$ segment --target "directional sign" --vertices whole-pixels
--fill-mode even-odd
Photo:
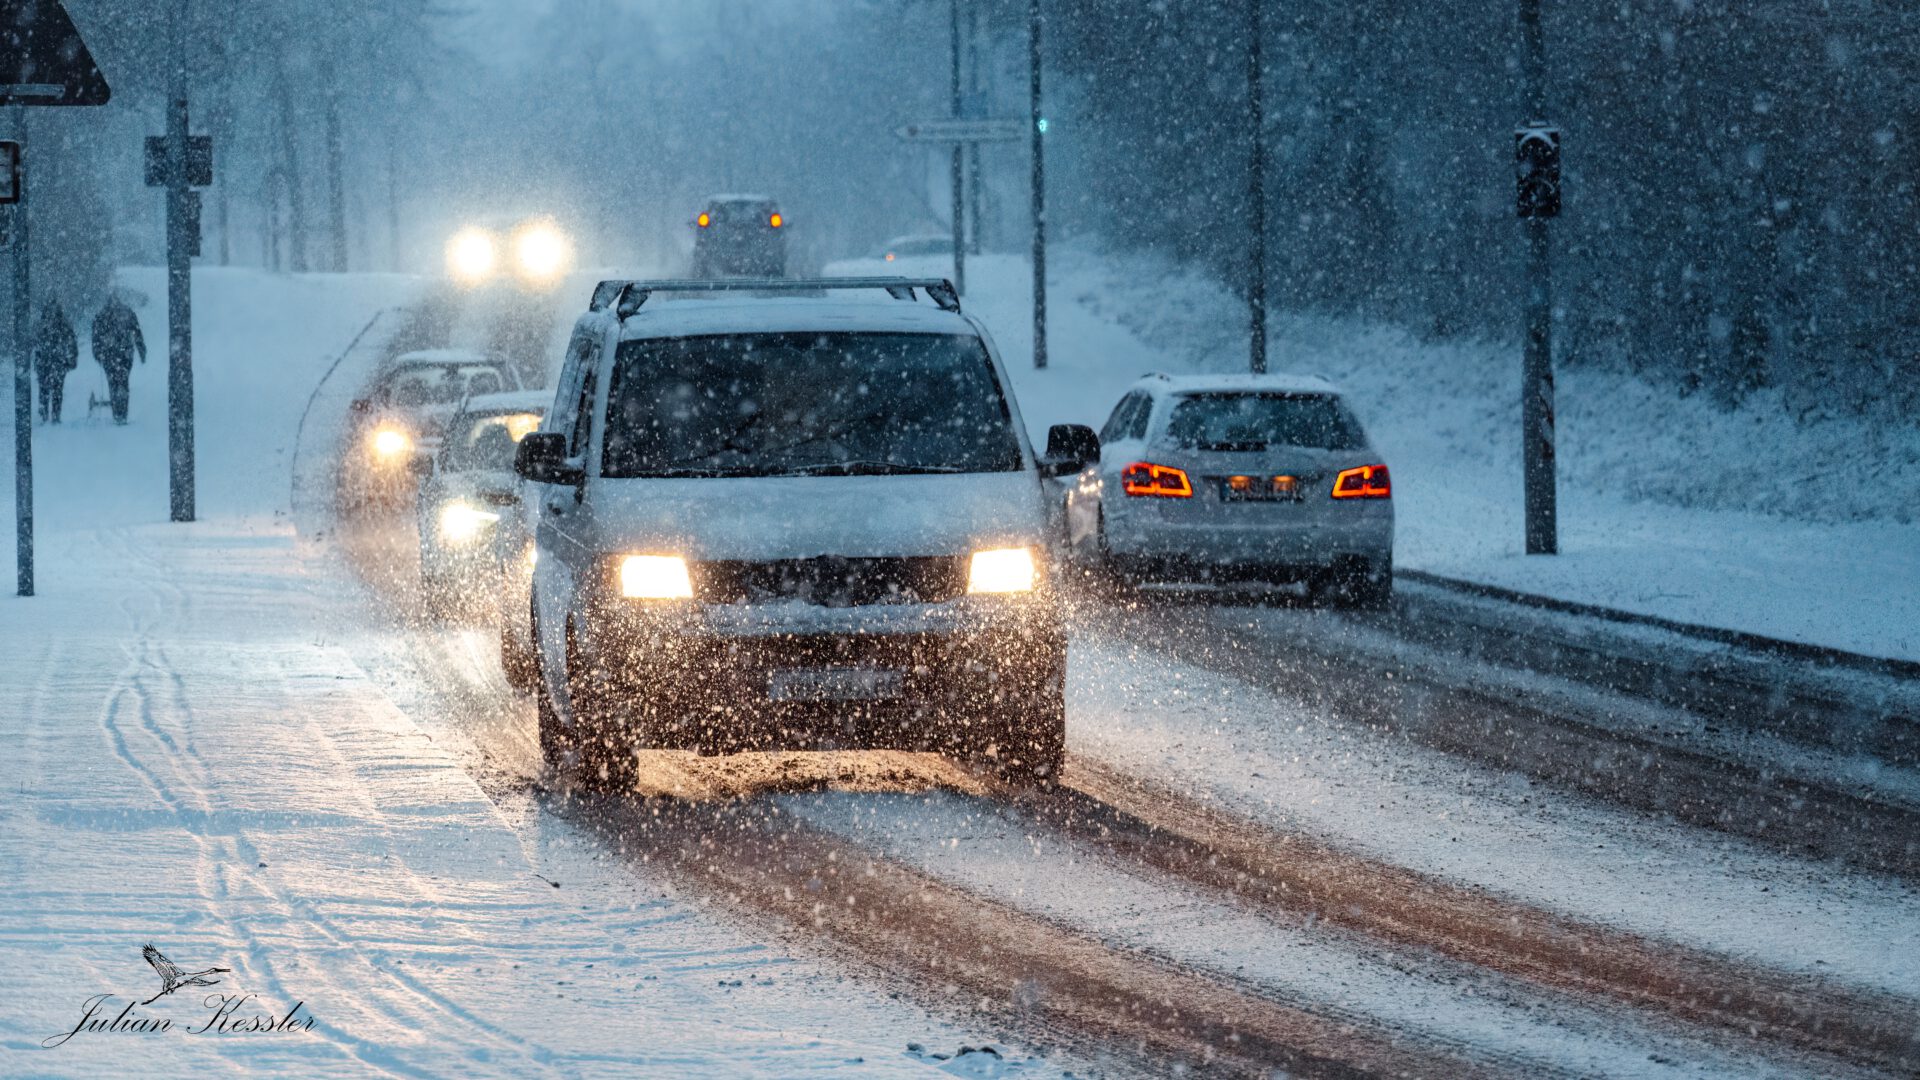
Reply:
[[[0,106],[94,106],[107,104],[111,89],[59,0],[0,0]]]
[[[213,181],[213,148],[211,136],[198,135],[188,137],[186,160],[187,182],[191,187],[209,187]],[[167,139],[162,136],[150,136],[145,139],[145,185],[152,187],[163,187],[167,185]]]
[[[895,129],[895,135],[906,141],[969,142],[1017,141],[1028,136],[1028,120],[1016,118],[999,119],[938,119],[912,123]]]

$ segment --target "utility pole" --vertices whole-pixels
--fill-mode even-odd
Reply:
[[[968,175],[970,235],[969,254],[977,255],[981,252],[984,221],[983,203],[984,191],[981,142],[968,143],[969,158]],[[985,117],[980,67],[981,36],[980,31],[980,6],[977,2],[969,5],[967,34],[968,92],[974,105],[976,118]]]
[[[343,173],[344,148],[339,105],[339,89],[336,70],[329,64],[322,73],[327,83],[324,120],[327,162],[327,180],[330,212],[331,270],[341,274],[348,269],[348,242]]]
[[[1043,143],[1047,125],[1042,109],[1042,27],[1041,0],[1029,0],[1029,30],[1031,187],[1034,327],[1033,361],[1036,369],[1044,369],[1047,364],[1046,282],[1046,215],[1044,149]]]
[[[1559,133],[1546,126],[1545,59],[1540,0],[1519,0],[1524,105],[1529,123],[1516,134],[1516,164],[1519,188],[1518,209],[1527,246],[1528,299],[1526,304],[1522,388],[1524,521],[1525,551],[1529,554],[1557,553],[1557,527],[1551,265],[1549,221],[1559,210]]]
[[[956,141],[951,150],[951,202],[954,285],[957,293],[965,295],[966,222],[965,217],[965,170],[967,143]],[[950,28],[951,62],[950,68],[951,114],[955,120],[962,118],[964,107],[962,80],[962,53],[960,0],[950,0]]]
[[[1264,189],[1265,158],[1261,0],[1247,0],[1248,64],[1247,71],[1250,133],[1249,190],[1250,271],[1247,291],[1250,322],[1250,371],[1257,374],[1267,371],[1267,296],[1266,203]]]
[[[28,213],[25,176],[26,140],[25,107],[12,109],[18,142],[13,145],[9,167],[16,167],[12,178],[14,203],[6,208],[9,216],[8,243],[12,253],[12,336],[15,355],[14,384],[14,441],[15,469],[17,594],[22,597],[34,596],[34,544],[32,452],[32,407],[30,309],[31,300]]]
[[[194,423],[191,336],[191,249],[199,223],[190,203],[198,197],[189,185],[188,162],[187,42],[186,21],[188,0],[178,0],[175,10],[166,160],[167,254],[169,305],[169,365],[168,370],[170,517],[175,523],[195,521]]]

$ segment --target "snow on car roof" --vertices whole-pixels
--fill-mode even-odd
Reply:
[[[708,197],[709,203],[770,203],[775,201],[771,196],[757,194],[716,194]]]
[[[412,351],[400,355],[393,360],[393,366],[462,364],[493,365],[493,361],[475,351],[462,349],[430,349]]]
[[[1140,380],[1138,385],[1152,389],[1156,387],[1175,394],[1218,392],[1259,392],[1341,394],[1340,387],[1318,376],[1290,373],[1248,374],[1150,375]]]
[[[894,300],[875,289],[875,299],[861,300],[800,298],[685,300],[652,301],[623,322],[621,340],[628,340],[731,333],[851,330],[855,331],[929,333],[978,335],[973,325],[961,315],[943,310],[927,302]]]
[[[467,400],[465,410],[470,413],[494,411],[518,411],[543,412],[552,402],[554,395],[551,390],[542,389],[493,393],[475,396]]]

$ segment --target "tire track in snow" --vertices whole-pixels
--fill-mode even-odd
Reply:
[[[1162,787],[1077,755],[1069,763],[1064,790],[1015,798],[1015,802],[1048,826],[1292,924],[1310,919],[1416,952],[1435,952],[1459,962],[1516,977],[1551,990],[1621,1002],[1729,1033],[1755,1036],[1876,1068],[1920,1069],[1920,1038],[1914,1023],[1920,1002],[1763,970],[1705,952],[1575,920],[1333,848],[1317,840],[1241,820]]]
[[[200,848],[198,893],[208,922],[224,924],[261,971],[276,996],[289,1002],[303,996],[292,992],[250,920],[230,916],[236,896],[226,868],[257,865],[259,853],[238,829],[215,836],[206,827],[216,817],[207,805],[189,809],[181,793],[204,794],[212,779],[207,761],[197,750],[186,749],[159,725],[146,679],[149,670],[169,674],[173,714],[191,718],[193,707],[177,668],[171,664],[155,632],[168,609],[166,591],[182,592],[172,585],[150,588],[158,614],[148,619],[133,614],[129,601],[123,601],[137,635],[129,666],[117,681],[104,715],[119,758],[134,772]],[[408,974],[371,961],[361,945],[314,906],[272,886],[270,879],[254,876],[243,884],[278,909],[282,917],[320,932],[337,954],[357,959],[364,975],[349,983],[337,970],[326,976],[345,999],[370,1000],[400,1029],[423,1030],[435,1018],[453,1017],[495,1050],[507,1050],[533,1063],[551,1057],[551,1051],[480,1018]],[[428,1077],[436,1074],[397,1062],[385,1046],[355,1036],[317,1014],[315,1028],[369,1069],[396,1076]],[[143,731],[158,745],[177,785],[134,750],[117,720],[120,703],[132,699]],[[165,579],[151,554],[134,548],[123,533],[116,533],[123,559],[147,565],[142,580],[156,582]],[[366,994],[367,974],[401,991],[423,1009],[402,1011],[389,993]],[[491,1053],[476,1043],[472,1051]]]

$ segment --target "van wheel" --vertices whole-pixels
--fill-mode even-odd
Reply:
[[[999,705],[1001,720],[996,726],[995,745],[982,751],[979,759],[1009,785],[1021,789],[1044,789],[1058,784],[1065,761],[1065,711],[1063,686],[1052,683]]]
[[[590,781],[616,787],[631,772],[635,743],[621,722],[620,712],[610,674],[605,669],[589,665],[577,645],[573,627],[569,620],[566,637],[566,677],[570,713],[579,747],[581,770]]]
[[[499,628],[501,665],[508,685],[517,692],[528,693],[535,691],[538,685],[537,659],[533,652],[519,639],[513,627],[512,620],[502,615]]]
[[[548,693],[542,686],[536,693],[537,732],[542,758],[554,778],[570,777],[579,764],[579,755],[573,731],[562,725]]]

